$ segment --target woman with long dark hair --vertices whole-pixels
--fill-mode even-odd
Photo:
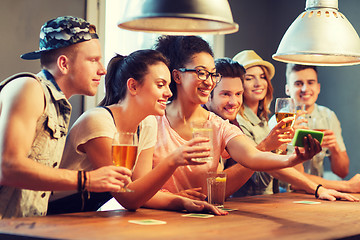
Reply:
[[[155,49],[163,53],[170,61],[170,68],[172,80],[170,86],[173,96],[167,107],[165,116],[157,116],[158,126],[158,139],[155,151],[154,166],[161,164],[163,157],[174,149],[190,140],[192,136],[190,121],[203,121],[208,120],[212,122],[214,131],[213,148],[213,160],[201,166],[182,166],[176,169],[173,175],[166,183],[163,188],[171,192],[176,193],[189,189],[199,188],[199,193],[206,194],[206,173],[218,170],[220,156],[226,158],[230,156],[237,162],[253,170],[272,170],[292,166],[307,160],[320,151],[320,144],[309,136],[306,142],[306,148],[302,152],[297,148],[295,154],[288,156],[282,156],[266,152],[259,151],[249,139],[242,133],[240,129],[203,108],[202,105],[207,102],[211,92],[215,86],[221,79],[221,75],[216,70],[212,51],[208,43],[200,37],[194,36],[164,36],[159,38]]]

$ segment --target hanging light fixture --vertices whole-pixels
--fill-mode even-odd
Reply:
[[[360,64],[360,40],[358,35],[353,27],[343,14],[338,11],[338,0],[307,0],[306,5],[305,12],[301,13],[290,26],[284,35],[280,43],[276,53],[272,56],[275,60],[306,65],[333,66],[340,66]]]
[[[158,33],[162,34],[181,35],[216,34],[226,34],[238,31],[238,24],[234,23],[230,7],[227,0],[178,0],[174,1],[168,0],[128,0],[124,14],[118,23],[118,27],[129,30]]]

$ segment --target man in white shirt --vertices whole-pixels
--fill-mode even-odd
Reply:
[[[349,170],[349,160],[341,133],[341,127],[338,119],[333,111],[326,107],[316,104],[320,90],[320,84],[318,80],[318,74],[315,66],[307,66],[288,63],[286,71],[286,83],[285,90],[287,95],[294,99],[296,103],[303,103],[305,106],[306,113],[305,117],[308,123],[308,127],[311,129],[317,129],[324,132],[324,137],[322,146],[325,151],[319,153],[310,161],[303,166],[306,173],[323,177],[323,162],[325,155],[329,155],[332,172],[341,178],[345,178],[348,174]],[[269,126],[273,120],[274,122],[274,117],[269,122]]]

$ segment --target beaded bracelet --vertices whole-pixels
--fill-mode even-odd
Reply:
[[[78,188],[80,185],[80,190],[79,190],[81,197],[81,211],[84,211],[85,209],[85,203],[86,205],[85,199],[90,199],[90,197],[89,193],[86,188],[87,177],[86,172],[85,170],[78,172]]]
[[[81,192],[82,186],[82,171],[78,171],[78,176],[77,174],[78,180],[77,178],[78,182],[77,183],[78,187],[77,188],[78,192]]]
[[[82,192],[86,191],[86,182],[87,180],[86,171],[82,171],[83,175],[83,184],[81,190]]]

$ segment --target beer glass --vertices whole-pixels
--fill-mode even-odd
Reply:
[[[294,99],[290,98],[277,98],[276,101],[275,105],[275,109],[276,121],[279,122],[283,119],[289,117],[294,117],[296,112],[295,104]],[[288,122],[283,128],[291,126],[293,122]]]
[[[290,98],[278,98],[276,99],[275,108],[275,112],[276,120],[278,123],[283,119],[289,117],[294,117],[296,113],[296,107],[294,99]],[[281,154],[279,155],[286,154],[286,153],[287,152],[281,149],[276,149],[275,152],[277,154]],[[289,122],[282,126],[282,128],[291,127],[294,121],[294,120],[291,122]]]
[[[138,141],[138,137],[137,133],[125,132],[116,132],[113,139],[112,144],[112,159],[115,166],[118,166],[125,167],[131,170],[133,169],[137,157]],[[129,189],[125,186],[119,191],[122,192],[133,192],[133,190]]]

